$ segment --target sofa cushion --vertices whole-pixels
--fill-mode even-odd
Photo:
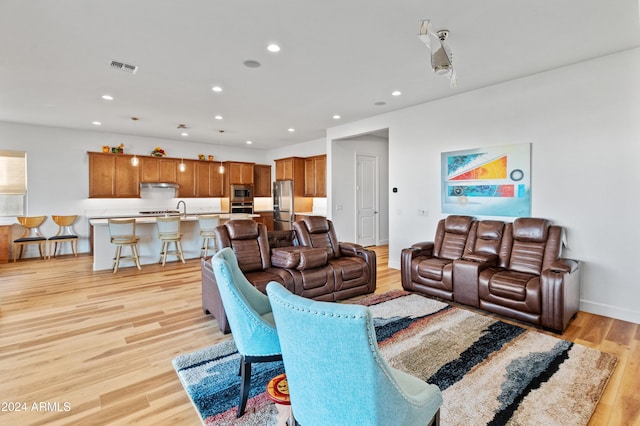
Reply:
[[[427,278],[434,280],[441,281],[443,276],[443,268],[448,264],[452,263],[452,261],[447,259],[434,258],[430,258],[422,261],[418,264],[417,271],[419,276]]]
[[[513,221],[513,236],[514,240],[529,242],[546,242],[550,225],[550,221],[545,219],[533,218],[519,218]]]
[[[257,239],[259,235],[258,223],[248,220],[244,220],[246,221],[237,222],[232,226],[227,227],[230,239],[232,240],[236,240]]]
[[[495,273],[489,283],[489,289],[490,293],[496,296],[511,300],[522,301],[526,299],[527,288],[527,283],[536,276],[529,274],[510,271],[509,271]]]

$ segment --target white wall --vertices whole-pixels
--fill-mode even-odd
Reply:
[[[28,184],[27,215],[69,215],[76,214],[80,216],[73,229],[80,235],[79,252],[89,252],[89,226],[85,212],[103,209],[115,210],[119,209],[136,211],[152,208],[166,207],[175,208],[178,199],[160,200],[136,199],[88,199],[88,160],[87,151],[101,152],[103,145],[116,146],[123,142],[126,154],[148,155],[157,146],[163,147],[169,157],[197,159],[199,154],[214,155],[216,160],[234,160],[270,164],[266,151],[233,148],[226,146],[221,150],[220,146],[198,143],[192,143],[181,140],[165,140],[99,132],[50,127],[36,126],[0,122],[0,149],[22,151],[27,152],[27,178]],[[192,198],[185,199],[189,209],[204,208],[212,204],[212,199]],[[46,236],[54,235],[58,228],[49,217],[41,228]],[[25,257],[37,256],[37,248],[29,247]],[[16,226],[13,233],[20,233],[20,228]]]
[[[333,208],[328,213],[334,224],[338,236],[341,241],[357,242],[356,179],[356,154],[365,154],[378,157],[379,179],[379,210],[378,219],[379,225],[378,236],[380,244],[388,244],[389,236],[389,214],[388,161],[388,140],[372,135],[361,135],[352,138],[332,141],[331,153],[331,160],[328,169],[333,171],[338,177],[331,179],[331,204]]]
[[[401,249],[417,241],[432,240],[438,219],[442,218],[440,200],[440,152],[501,144],[532,143],[532,216],[548,218],[567,229],[568,246],[563,255],[582,261],[581,310],[640,323],[640,296],[638,251],[640,206],[638,199],[640,143],[640,48],[627,51],[390,113],[328,129],[327,146],[331,156],[331,140],[389,127],[389,188],[398,187],[398,193],[389,193],[390,225],[390,267],[399,268]],[[333,168],[332,181],[346,179],[350,172]],[[428,216],[417,216],[417,209],[428,210]],[[465,70],[458,70],[460,82],[464,80]],[[335,203],[330,194],[329,208]]]

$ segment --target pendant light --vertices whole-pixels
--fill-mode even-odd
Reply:
[[[181,162],[179,164],[178,168],[180,172],[185,172],[186,168],[186,165],[184,163],[182,158],[181,157]]]
[[[135,155],[131,158],[131,162],[132,166],[137,167],[139,163],[139,158],[134,154]],[[136,122],[140,119],[137,117],[131,117],[132,122],[133,120],[134,134],[138,133],[136,131]]]
[[[224,146],[222,139],[222,136],[224,132],[224,130],[219,130],[220,136],[221,154],[221,159]],[[220,165],[218,169],[219,174],[224,174],[225,170],[222,160],[220,161]]]

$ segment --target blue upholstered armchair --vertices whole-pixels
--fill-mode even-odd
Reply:
[[[373,321],[369,309],[364,306],[315,301],[294,295],[277,283],[268,283],[267,291],[278,330],[285,370],[288,382],[293,414],[302,426],[327,425],[427,425],[439,423],[439,410],[443,396],[437,386],[429,384],[411,375],[390,367],[379,353]]]
[[[211,259],[213,269],[222,301],[234,340],[241,357],[240,374],[242,378],[237,417],[243,416],[250,389],[251,369],[251,363],[258,362],[268,362],[282,359],[279,341],[268,297],[255,288],[245,277],[239,268],[237,259],[231,248],[224,248],[217,252]]]

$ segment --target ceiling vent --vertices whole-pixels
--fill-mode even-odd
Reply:
[[[110,61],[110,66],[113,68],[118,69],[122,71],[134,74],[138,71],[139,67],[134,65],[128,64],[121,62],[113,60]]]

